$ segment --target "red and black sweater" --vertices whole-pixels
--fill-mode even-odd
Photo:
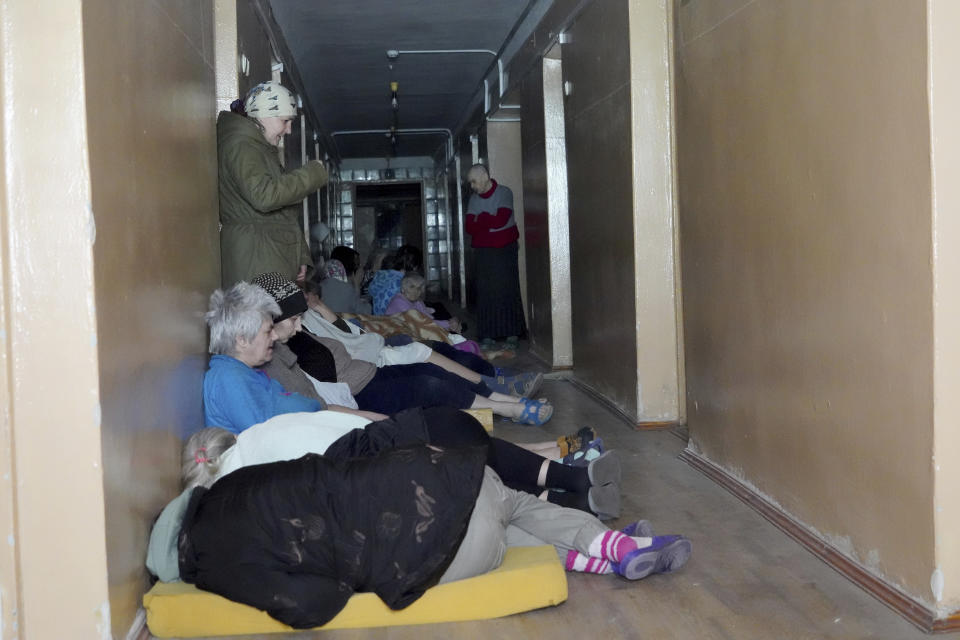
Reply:
[[[475,248],[499,248],[504,247],[518,240],[519,234],[513,212],[513,197],[510,188],[498,184],[495,180],[491,180],[493,186],[485,193],[472,195],[469,201],[465,221],[465,231],[471,235],[471,246]]]

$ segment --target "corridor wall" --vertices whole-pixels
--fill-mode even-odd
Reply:
[[[956,271],[942,265],[953,250],[950,242],[931,243],[938,232],[957,240],[946,212],[956,210],[956,198],[933,207],[929,88],[954,107],[956,91],[946,53],[928,53],[928,3],[887,0],[743,2],[678,4],[677,74],[679,170],[690,449],[794,518],[848,558],[940,615],[960,605],[960,578],[956,558],[943,555],[949,523],[957,524],[957,498],[935,485],[935,477],[956,478],[957,439],[952,436],[960,409],[934,398],[935,380],[944,402],[957,393],[957,348],[950,346],[957,321]],[[927,85],[932,60],[945,64],[940,82]],[[951,115],[941,120],[945,132],[954,131]],[[956,55],[944,32],[945,51]]]
[[[179,492],[179,449],[181,435],[202,425],[200,386],[206,360],[206,328],[202,317],[210,293],[219,283],[219,254],[215,123],[216,111],[212,1],[165,3],[140,0],[119,3],[108,0],[89,0],[83,3],[84,53],[92,209],[97,228],[94,246],[95,295],[97,316],[107,560],[113,635],[122,638],[130,627],[146,584],[145,555],[150,526],[164,504]]]

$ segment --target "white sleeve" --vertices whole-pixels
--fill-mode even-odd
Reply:
[[[402,364],[410,364],[426,362],[432,354],[432,349],[421,343],[414,342],[410,344],[397,347],[385,347],[380,350],[377,362],[378,367]]]
[[[304,373],[313,385],[317,393],[327,405],[338,405],[347,407],[353,409],[358,409],[356,402],[350,391],[349,386],[345,383],[339,383],[321,382],[304,372]]]

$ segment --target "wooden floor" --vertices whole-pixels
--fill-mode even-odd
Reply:
[[[569,600],[561,606],[495,620],[379,629],[299,633],[280,636],[244,636],[239,638],[323,638],[327,640],[511,639],[548,638],[552,640],[635,638],[652,639],[741,640],[860,638],[903,640],[929,637],[818,560],[730,494],[676,458],[686,445],[679,434],[668,431],[637,432],[572,384],[562,379],[549,379],[540,395],[549,397],[556,405],[555,417],[544,428],[524,427],[497,420],[495,434],[516,441],[534,441],[573,431],[586,424],[595,426],[608,447],[619,450],[624,464],[623,517],[609,524],[622,526],[639,517],[650,519],[659,533],[683,533],[693,541],[693,556],[682,571],[631,583],[617,577],[569,574]],[[523,355],[516,361],[527,367],[531,362]],[[938,636],[960,639],[960,633]]]

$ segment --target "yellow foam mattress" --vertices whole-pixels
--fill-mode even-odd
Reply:
[[[469,579],[433,587],[409,607],[399,611],[390,610],[374,593],[356,593],[341,612],[321,629],[358,628],[488,619],[560,604],[567,599],[567,585],[565,573],[552,546],[508,548],[503,564],[495,571]],[[259,610],[198,589],[191,584],[158,582],[143,597],[149,630],[156,637],[194,637],[293,632],[297,631]]]

